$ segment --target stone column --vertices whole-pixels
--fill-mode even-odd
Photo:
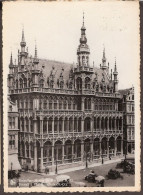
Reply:
[[[116,123],[116,119],[114,119],[114,130],[116,131],[117,130]]]
[[[84,141],[81,141],[81,161],[83,161],[84,151]]]
[[[101,118],[99,118],[99,131],[101,131]]]
[[[73,161],[74,149],[74,143],[72,143],[72,163]]]
[[[43,169],[43,146],[41,146],[41,165],[40,168],[42,172]]]
[[[81,131],[83,135],[84,132],[84,119],[82,119],[81,122]]]
[[[102,153],[101,149],[102,151],[101,145],[101,141],[100,139],[99,146],[99,154],[101,158]]]
[[[109,140],[107,140],[107,157],[109,157]]]
[[[59,119],[58,117],[57,124],[57,132],[59,135]]]
[[[31,160],[31,144],[29,142],[29,157]]]
[[[54,118],[53,116],[52,123],[52,134],[54,134]]]
[[[84,110],[84,98],[82,98],[81,104],[81,108],[83,112]]]
[[[116,156],[117,148],[117,139],[115,139],[114,144],[114,156]]]
[[[72,119],[72,131],[73,133],[75,129],[74,128],[74,116]]]
[[[64,118],[62,118],[62,134],[64,134]]]
[[[37,171],[37,145],[35,140],[34,145],[34,170]]]
[[[77,117],[76,126],[76,131],[78,131],[78,121],[79,119]]]
[[[52,145],[52,166],[54,166],[54,145]]]
[[[90,145],[91,157],[92,162],[93,160],[93,140],[91,140]]]
[[[69,118],[67,118],[67,123],[66,128],[67,126],[66,132],[69,132]]]
[[[109,132],[109,118],[107,118],[107,129]]]
[[[97,120],[95,116],[94,119],[94,126],[96,132],[97,126]]]
[[[90,124],[90,131],[93,132],[93,119],[91,117]]]
[[[62,164],[64,164],[64,144],[62,144]]]
[[[49,134],[48,129],[48,117],[47,120],[47,134]]]
[[[121,155],[123,155],[123,138],[121,141]]]
[[[28,128],[29,132],[33,131],[31,129],[30,123],[31,121],[29,117],[28,124]]]

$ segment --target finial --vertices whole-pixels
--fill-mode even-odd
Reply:
[[[103,44],[104,49],[103,47],[103,58],[105,58],[105,46]]]
[[[83,13],[83,27],[84,25],[84,11]]]
[[[24,27],[23,25],[22,34],[22,42],[25,42],[24,31]]]
[[[114,71],[117,71],[116,60],[116,56],[115,58],[115,67]]]
[[[36,39],[35,42],[35,58],[37,58],[37,48]]]
[[[111,70],[111,81],[112,79],[112,68]]]

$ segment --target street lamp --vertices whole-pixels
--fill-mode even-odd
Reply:
[[[12,169],[13,163],[11,161],[11,180],[12,178]]]

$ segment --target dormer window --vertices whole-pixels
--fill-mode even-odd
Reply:
[[[61,81],[59,86],[61,90],[62,88],[63,90],[64,83],[65,82]]]

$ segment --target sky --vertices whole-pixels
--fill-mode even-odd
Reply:
[[[94,2],[96,1],[76,2],[20,2],[5,2],[3,8],[3,58],[4,62],[3,67],[7,69],[8,67],[11,51],[13,54],[13,58],[17,60],[17,50],[20,49],[20,44],[23,25],[24,26],[25,38],[30,55],[34,55],[35,41],[36,40],[39,58],[49,59],[59,61],[73,63],[77,63],[77,57],[76,53],[79,42],[81,31],[83,12],[85,13],[85,22],[87,41],[90,48],[90,65],[92,68],[94,60],[94,66],[99,67],[102,59],[103,49],[105,47],[107,61],[113,70],[116,58],[117,68],[119,73],[118,77],[119,81],[119,89],[129,88],[130,87],[137,84],[139,76],[139,64],[140,60],[139,55],[139,10],[137,2],[122,2],[118,1]]]

